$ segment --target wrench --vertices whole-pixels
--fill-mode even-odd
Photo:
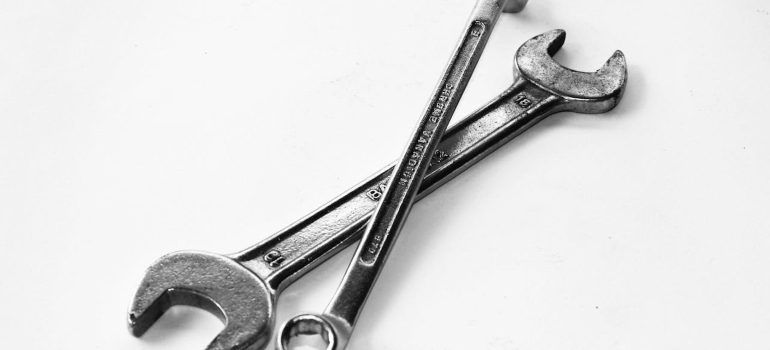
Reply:
[[[430,157],[435,152],[475,68],[476,64],[506,1],[494,0],[478,0],[459,43],[409,141],[394,169],[380,201],[374,211],[356,251],[336,292],[323,314],[305,314],[297,316],[285,323],[281,329],[276,344],[277,350],[283,350],[288,346],[290,335],[305,334],[323,334],[329,350],[344,350],[353,331],[357,320],[367,300],[408,217],[424,176],[430,164]]]
[[[392,171],[392,164],[300,220],[256,245],[238,253],[229,255],[192,251],[175,252],[162,257],[148,268],[132,299],[128,312],[128,328],[136,337],[141,336],[172,305],[185,305],[203,308],[218,316],[226,326],[208,346],[207,350],[258,350],[268,343],[275,316],[275,302],[282,291],[294,281],[358,239],[380,197]],[[565,31],[553,30],[528,40],[517,52],[514,62],[515,83],[499,96],[448,130],[433,157],[417,198],[421,199],[512,139],[551,114],[563,111],[586,113],[602,113],[610,110],[620,101],[626,84],[626,65],[624,55],[617,50],[596,73],[577,72],[563,67],[549,57],[561,48],[566,36]],[[279,341],[287,340],[294,334],[284,333]]]

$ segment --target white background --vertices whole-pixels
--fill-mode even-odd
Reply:
[[[3,0],[0,7],[0,333],[4,349],[202,350],[221,328],[220,321],[206,312],[184,307],[174,308],[140,340],[126,332],[125,311],[145,268],[164,253],[190,248],[230,254],[263,240],[386,165],[400,153],[449,56],[474,2],[469,0],[317,1],[85,1]],[[503,14],[456,114],[457,121],[511,85],[513,53],[525,40],[555,27],[567,30],[568,38],[556,60],[569,67],[593,72],[618,48],[628,57],[629,82],[619,107],[603,115],[558,114],[547,119],[416,205],[356,328],[350,349],[770,349],[770,118],[767,111],[770,73],[770,4],[766,1],[577,1],[531,0],[522,14]],[[278,303],[278,323],[302,311],[323,311],[353,253],[350,248],[288,288]]]

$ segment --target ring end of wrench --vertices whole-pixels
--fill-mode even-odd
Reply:
[[[280,328],[276,337],[276,350],[289,350],[293,349],[290,344],[292,339],[301,335],[320,336],[326,344],[325,350],[333,350],[344,349],[349,339],[351,327],[328,317],[324,315],[305,314],[294,317],[283,324]]]

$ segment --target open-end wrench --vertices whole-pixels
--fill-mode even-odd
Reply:
[[[128,311],[128,327],[135,336],[141,336],[172,305],[186,305],[204,308],[225,321],[225,329],[208,345],[207,350],[260,349],[268,342],[275,315],[275,303],[281,291],[297,279],[359,238],[377,203],[392,171],[392,164],[302,219],[256,245],[236,254],[228,255],[191,251],[177,252],[164,256],[150,266],[135,293]],[[433,157],[431,168],[427,171],[417,198],[422,198],[547,116],[562,111],[585,113],[601,113],[612,109],[621,99],[626,84],[626,66],[624,56],[618,51],[595,73],[578,72],[562,67],[550,58],[564,44],[565,32],[554,30],[528,40],[516,53],[513,85],[496,98],[448,130]]]
[[[354,255],[337,290],[323,314],[303,314],[290,319],[281,327],[276,348],[282,350],[288,347],[290,336],[300,334],[322,334],[329,350],[344,350],[353,331],[357,320],[411,211],[413,203],[430,163],[431,157],[436,150],[474,70],[483,49],[505,5],[505,0],[477,0],[467,25],[451,58],[425,110],[421,116],[386,186],[381,199],[375,209]]]

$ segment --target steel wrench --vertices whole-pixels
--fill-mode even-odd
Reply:
[[[135,336],[141,336],[172,305],[196,306],[210,311],[225,322],[225,329],[208,345],[207,350],[254,350],[263,348],[268,342],[275,316],[275,303],[281,291],[297,279],[359,238],[379,198],[392,170],[392,165],[365,180],[307,216],[258,244],[236,254],[228,255],[191,251],[175,252],[162,257],[150,266],[134,295],[128,313],[128,327]],[[422,198],[547,116],[558,112],[601,113],[612,109],[621,99],[626,84],[626,66],[623,54],[619,50],[595,73],[578,72],[562,67],[550,58],[564,44],[565,32],[554,30],[528,40],[516,53],[513,85],[493,100],[448,130],[432,159],[432,165],[426,173],[417,200]]]
[[[435,152],[474,70],[476,65],[506,2],[505,0],[478,0],[456,48],[429,102],[398,161],[368,224],[356,251],[336,292],[322,314],[303,314],[290,319],[280,328],[276,349],[285,350],[292,335],[303,334],[322,334],[329,350],[345,350],[357,320],[367,300],[408,217],[424,176],[429,166],[431,156]]]

